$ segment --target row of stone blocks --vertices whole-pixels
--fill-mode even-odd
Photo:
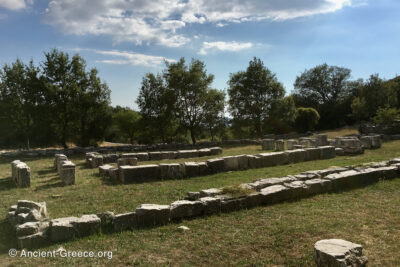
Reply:
[[[222,189],[213,188],[195,192],[188,192],[187,200],[178,200],[169,205],[143,204],[137,207],[135,211],[116,215],[110,211],[99,214],[84,215],[80,218],[74,217],[61,218],[52,220],[48,219],[45,203],[36,203],[28,201],[19,201],[18,205],[11,207],[8,216],[10,222],[15,227],[19,246],[21,248],[39,246],[48,243],[65,241],[97,233],[101,231],[120,231],[142,227],[150,227],[184,219],[226,212],[287,201],[296,200],[318,194],[334,191],[353,188],[377,182],[383,179],[392,179],[400,176],[400,158],[385,162],[380,162],[358,167],[331,168],[322,170],[304,172],[297,175],[274,178],[260,179],[253,182],[239,185],[247,191],[239,196],[231,196]]]
[[[104,164],[111,163],[117,163],[118,159],[123,158],[135,158],[139,161],[154,161],[170,159],[188,158],[201,157],[207,156],[218,155],[222,153],[222,148],[218,147],[214,147],[210,148],[206,148],[197,150],[189,150],[167,151],[148,152],[134,153],[112,154],[107,154],[103,155],[95,152],[86,153],[86,161],[89,166],[93,168],[96,168]]]
[[[12,179],[16,186],[21,187],[30,187],[31,181],[31,173],[30,169],[27,165],[26,163],[22,162],[19,160],[15,160],[11,162],[12,174]]]
[[[324,147],[302,149],[280,152],[263,153],[256,155],[242,155],[211,159],[204,162],[186,162],[182,164],[177,163],[165,164],[157,164],[134,166],[121,166],[117,168],[110,165],[104,165],[99,167],[99,171],[100,175],[105,176],[117,181],[124,183],[133,183],[150,181],[155,180],[173,179],[188,178],[198,176],[203,176],[222,172],[261,168],[300,162],[314,160],[335,158],[335,148],[331,146]]]
[[[328,140],[327,135],[323,134],[319,134],[318,136],[317,134],[315,139],[303,137],[299,138],[299,141],[292,139],[286,140],[286,142],[282,139],[274,140],[276,139],[263,139],[262,142],[262,149],[265,150],[275,150],[277,151],[290,150],[302,148],[306,148],[324,146],[328,146],[329,144]]]
[[[76,166],[72,161],[68,160],[67,156],[63,154],[56,154],[54,158],[54,162],[53,165],[60,177],[64,185],[71,185],[75,184],[76,170]]]

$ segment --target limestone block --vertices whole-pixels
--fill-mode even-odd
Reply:
[[[117,154],[106,154],[104,155],[103,156],[103,163],[116,163],[119,158],[119,155]]]
[[[184,165],[185,173],[185,177],[192,177],[199,176],[199,165],[195,162],[185,162]]]
[[[154,161],[158,161],[163,159],[162,157],[162,153],[158,151],[159,152],[149,152],[148,154],[149,156],[149,160]]]
[[[33,248],[45,246],[49,244],[49,239],[45,232],[39,232],[31,235],[18,237],[17,240],[18,248],[21,249],[31,249]]]
[[[108,172],[110,179],[110,180],[115,181],[120,181],[119,174],[119,168],[110,168],[108,171]]]
[[[131,230],[137,226],[136,212],[131,212],[129,213],[119,214],[115,216],[114,221],[114,231],[119,232],[126,230]]]
[[[199,157],[208,156],[212,155],[211,149],[204,148],[206,149],[202,149],[198,150],[199,156]]]
[[[25,163],[21,162],[16,165],[17,173],[17,186],[20,187],[30,187],[31,176],[30,174],[31,170],[30,169]]]
[[[321,146],[319,148],[321,152],[321,159],[328,159],[335,158],[336,156],[335,151],[335,147],[333,146]]]
[[[288,188],[288,191],[286,192],[288,199],[296,200],[307,196],[310,195],[310,191],[308,186],[306,185],[304,181],[294,181],[292,182],[283,184]]]
[[[60,177],[64,184],[65,185],[71,185],[75,184],[75,164],[70,161],[64,161],[61,166],[61,168],[59,172]]]
[[[114,223],[115,215],[113,212],[108,211],[101,213],[97,214],[97,217],[99,217],[101,221],[101,229],[104,231],[108,231],[112,229],[113,231],[114,227]]]
[[[206,215],[219,213],[221,210],[221,201],[219,198],[209,197],[203,197],[198,200],[200,200],[204,207],[204,214],[206,214]]]
[[[286,145],[287,143],[287,150],[291,150],[295,149],[294,146],[298,144],[297,140],[292,139],[288,139],[290,140],[287,140]]]
[[[305,150],[303,149],[297,149],[295,150],[287,151],[288,158],[288,162],[291,163],[296,163],[305,161],[307,155]]]
[[[197,150],[178,150],[178,154],[177,158],[189,158],[198,157],[199,153]]]
[[[263,161],[262,157],[257,156],[253,155],[246,155],[246,156],[248,160],[248,168],[250,169],[261,168],[262,166]]]
[[[114,166],[106,164],[107,165],[103,165],[98,167],[99,171],[99,175],[103,177],[109,177],[109,173],[110,169],[113,169],[114,167]]]
[[[310,195],[312,195],[324,193],[331,191],[332,187],[332,184],[330,180],[324,179],[310,179],[312,180],[307,180],[304,182],[307,187],[309,187],[309,191]]]
[[[210,173],[216,173],[224,171],[224,159],[220,158],[215,158],[217,159],[210,159],[206,161],[207,165],[210,170]]]
[[[268,187],[261,189],[260,193],[262,194],[262,204],[270,204],[275,203],[282,202],[290,198],[289,194],[287,194],[288,188],[282,185],[273,185]]]
[[[296,180],[297,179],[291,176],[285,176],[287,177],[273,178],[259,179],[252,183],[249,183],[248,185],[255,190],[259,191],[264,188],[273,185],[281,185],[285,183],[289,183]]]
[[[276,140],[275,143],[275,150],[278,151],[284,151],[285,149],[284,144],[285,146],[284,140],[280,139],[281,140]]]
[[[258,155],[261,159],[261,167],[268,167],[272,166],[283,165],[288,163],[288,156],[284,153],[286,152],[273,152],[269,153],[262,153]]]
[[[185,199],[193,201],[195,200],[198,200],[200,197],[200,192],[187,192],[187,198]]]
[[[230,212],[238,210],[241,208],[238,199],[234,197],[226,197],[221,199],[221,212]]]
[[[328,146],[329,144],[328,139],[328,135],[324,134],[320,134],[316,135],[316,146]]]
[[[17,165],[22,162],[19,160],[14,160],[14,162],[13,160],[11,164],[12,170],[12,178],[15,184],[18,184],[18,172]]]
[[[197,162],[199,170],[199,176],[204,176],[210,174],[210,171],[206,162]]]
[[[118,167],[123,166],[137,166],[137,158],[133,157],[127,157],[123,158],[119,158],[117,161]]]
[[[159,164],[160,174],[160,178],[163,179],[180,179],[184,177],[183,166],[183,165],[176,163],[173,163],[169,164]]]
[[[239,155],[235,156],[237,158],[238,164],[238,169],[241,170],[247,170],[249,167],[249,161],[247,155]]]
[[[103,156],[101,155],[95,155],[92,157],[91,166],[92,168],[96,168],[100,166],[104,165],[103,158]]]
[[[317,148],[307,148],[303,150],[307,151],[306,152],[306,156],[305,160],[309,161],[316,160],[320,159],[321,157],[321,149]]]
[[[335,154],[338,156],[343,156],[344,155],[344,151],[343,148],[335,148]]]
[[[142,165],[138,166],[123,166],[119,167],[119,177],[122,183],[126,183],[145,182],[151,180],[155,180],[159,179],[159,166],[157,165]]]
[[[273,139],[263,139],[262,142],[262,150],[275,150],[275,140]]]
[[[214,196],[219,195],[222,193],[222,190],[217,188],[211,188],[209,189],[201,190],[200,193],[199,192],[201,198],[206,197],[210,197]]]
[[[224,171],[235,171],[239,169],[239,165],[238,158],[235,156],[227,156],[222,158],[224,161]]]
[[[161,158],[164,159],[176,159],[177,155],[178,157],[178,152],[174,151],[162,151],[161,154]]]
[[[168,205],[146,204],[142,204],[136,208],[136,214],[137,222],[138,226],[150,226],[167,224],[169,222],[170,216],[170,206]]]
[[[35,234],[39,232],[40,228],[39,222],[27,222],[23,224],[19,224],[16,228],[16,236],[19,237],[31,235]]]
[[[51,241],[53,242],[57,242],[70,240],[74,238],[75,236],[75,232],[74,227],[72,223],[79,219],[76,217],[65,217],[67,218],[62,218],[51,220],[50,225],[50,231]]]
[[[211,155],[218,155],[222,154],[223,151],[221,147],[212,147],[211,149],[210,147]]]
[[[202,215],[203,211],[204,211],[204,207],[201,201],[196,201],[181,200],[171,203],[171,212],[170,216],[171,220],[177,220],[185,218],[194,217]]]
[[[133,157],[137,158],[138,161],[148,161],[149,159],[149,154],[146,152],[143,152],[139,153],[124,153],[120,156],[123,158],[129,158]]]
[[[354,266],[361,267],[366,266],[368,260],[362,253],[362,246],[351,242],[340,239],[328,239],[324,240],[321,240],[315,243],[314,248],[315,257],[315,261],[318,267],[341,267]]]
[[[84,215],[79,218],[75,220],[71,221],[71,223],[73,226],[75,231],[75,235],[78,237],[82,237],[87,236],[94,234],[99,233],[101,228],[101,220],[97,215],[93,214],[89,215]]]
[[[25,200],[18,200],[17,209],[18,210],[22,208],[22,207],[29,208],[32,212],[32,210],[36,210],[43,219],[47,219],[48,217],[47,211],[46,202],[36,202]]]

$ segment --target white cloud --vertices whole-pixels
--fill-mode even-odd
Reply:
[[[198,54],[205,55],[211,50],[230,51],[234,52],[246,49],[253,47],[253,44],[249,42],[243,43],[239,43],[234,41],[232,42],[224,42],[220,41],[218,42],[203,42],[203,45]]]
[[[22,0],[0,0],[0,7],[7,9],[13,10],[17,10],[24,9],[27,7],[27,4],[33,4],[33,0],[26,0],[28,1]]]
[[[239,23],[250,21],[270,19],[271,20],[285,20],[333,12],[360,0],[299,0],[293,1],[271,0],[153,0],[72,0],[53,0],[49,4],[44,18],[45,22],[58,28],[68,34],[84,35],[88,34],[112,36],[117,42],[127,41],[139,44],[146,43],[154,43],[174,47],[182,46],[191,40],[178,31],[190,24],[198,24],[211,23],[218,27],[224,26],[230,23]],[[21,2],[21,0],[14,1],[10,0],[0,0],[4,2]]]
[[[100,55],[109,56],[113,59],[107,59],[97,60],[97,62],[108,64],[119,64],[117,65],[125,64],[134,65],[136,66],[155,67],[162,65],[165,61],[170,62],[175,62],[175,60],[159,56],[155,56],[142,54],[133,52],[122,51],[112,50],[102,50],[82,48],[75,48],[70,50],[79,52],[80,51],[86,51],[95,53]]]

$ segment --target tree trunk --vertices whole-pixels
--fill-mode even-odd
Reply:
[[[194,130],[193,128],[190,128],[190,132],[192,141],[192,144],[196,144],[196,140]]]

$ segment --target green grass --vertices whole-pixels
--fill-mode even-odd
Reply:
[[[298,201],[257,208],[191,220],[156,228],[93,236],[44,248],[41,250],[48,250],[62,246],[66,249],[72,250],[113,251],[113,259],[67,259],[59,258],[51,259],[11,258],[7,255],[8,249],[16,246],[14,234],[6,221],[0,221],[0,266],[15,265],[73,264],[80,265],[143,265],[224,266],[228,265],[313,266],[313,245],[317,240],[325,238],[341,238],[362,244],[372,266],[400,266],[400,211],[400,178],[351,191],[320,195]],[[112,184],[99,178],[97,169],[86,169],[83,157],[70,157],[77,165],[77,185],[63,187],[59,178],[52,168],[52,158],[23,159],[32,169],[32,186],[26,189],[15,188],[10,181],[11,171],[10,163],[12,159],[0,158],[0,213],[5,218],[9,207],[21,199],[37,201],[46,201],[51,218],[81,215],[109,210],[118,213],[133,211],[139,204],[146,203],[168,204],[186,196],[186,192],[216,187],[230,187],[259,178],[275,177],[334,166],[344,166],[384,160],[400,156],[400,141],[386,142],[380,150],[367,150],[363,155],[302,163],[252,170],[232,172],[180,180],[173,180],[126,185]],[[258,146],[225,149],[223,155],[254,154],[261,152]],[[177,230],[178,225],[187,225],[191,230],[183,233]],[[201,161],[205,158],[185,159],[183,161]]]

